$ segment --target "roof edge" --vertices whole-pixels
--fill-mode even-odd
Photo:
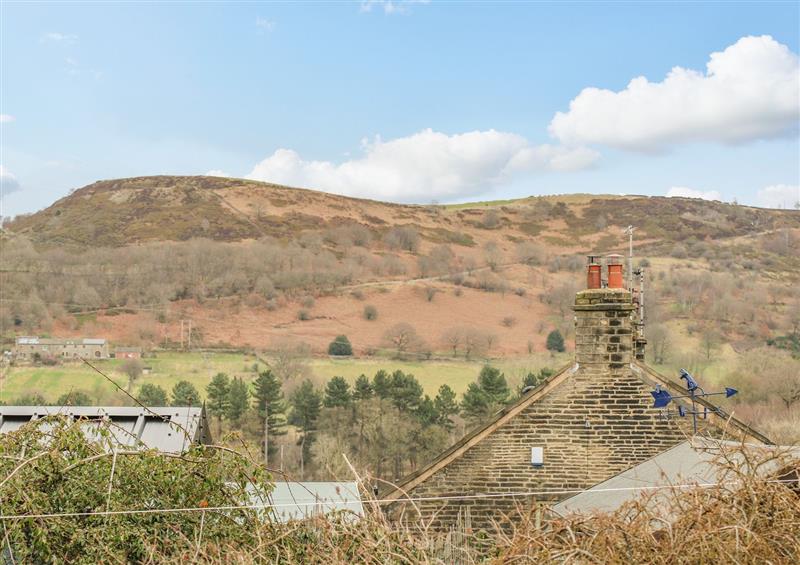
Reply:
[[[738,419],[720,407],[701,397],[694,399],[699,404],[716,412],[718,416],[724,420],[729,422],[742,433],[767,445],[777,445],[773,441],[761,432]],[[633,373],[640,377],[646,375],[675,392],[682,395],[686,393],[685,387],[679,383],[663,375],[644,363],[632,362],[631,366]]]
[[[576,361],[571,363],[563,367],[533,390],[529,392],[514,403],[498,412],[493,419],[483,426],[476,429],[460,439],[433,461],[424,467],[404,477],[394,488],[381,498],[387,501],[399,500],[409,491],[452,462],[481,441],[488,435],[514,417],[532,403],[549,393],[554,388],[579,369],[579,365]]]

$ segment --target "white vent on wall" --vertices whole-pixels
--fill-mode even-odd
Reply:
[[[531,447],[531,464],[536,467],[542,466],[544,462],[544,458],[543,447]]]

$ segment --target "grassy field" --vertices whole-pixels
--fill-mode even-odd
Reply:
[[[320,387],[334,375],[342,376],[352,383],[362,373],[372,377],[380,368],[388,371],[401,370],[415,375],[429,395],[434,396],[442,384],[447,384],[460,395],[477,376],[484,362],[463,360],[414,362],[385,359],[333,359],[323,358],[310,361],[311,379]],[[24,394],[40,393],[49,401],[54,401],[69,391],[85,391],[100,404],[129,405],[129,400],[102,376],[84,364],[68,364],[55,367],[10,367],[0,383],[0,402],[11,403]],[[151,368],[149,374],[142,375],[134,384],[134,391],[145,382],[158,385],[169,391],[180,379],[193,383],[203,397],[209,380],[218,372],[253,379],[252,367],[256,359],[250,355],[219,353],[177,353],[169,352],[142,361],[144,365]],[[511,386],[516,386],[529,370],[536,371],[543,367],[556,368],[568,363],[570,354],[561,354],[554,357],[541,354],[530,357],[496,360],[489,363],[504,370]],[[121,360],[96,361],[96,366],[123,388],[127,386],[127,377],[121,370]]]

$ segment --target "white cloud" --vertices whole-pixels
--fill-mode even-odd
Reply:
[[[675,143],[695,141],[734,143],[777,136],[797,130],[797,122],[800,117],[800,66],[797,55],[769,36],[747,36],[720,52],[712,53],[706,67],[706,73],[675,66],[662,82],[650,82],[642,76],[633,79],[624,90],[618,92],[596,88],[587,88],[571,101],[569,111],[556,113],[549,126],[550,135],[567,144],[603,144],[630,150],[653,151]]]
[[[2,195],[6,195],[16,191],[21,188],[16,176],[11,173],[4,165],[0,164],[0,185],[2,188]]]
[[[569,148],[547,145],[535,146],[519,135],[491,130],[449,135],[427,129],[409,136],[388,141],[377,138],[373,141],[362,140],[363,156],[342,162],[304,160],[298,153],[290,149],[279,149],[254,167],[247,178],[327,191],[352,196],[411,202],[426,202],[432,199],[446,200],[479,194],[524,172],[576,170],[590,166],[598,156],[596,152],[582,148]]]
[[[204,176],[217,177],[231,177],[231,175],[221,170],[216,169],[212,169],[205,173]]]
[[[271,32],[275,30],[276,24],[274,21],[268,20],[257,15],[256,20],[256,26],[262,30],[267,32]]]
[[[672,187],[666,192],[666,197],[678,197],[720,201],[722,200],[720,192],[712,190],[706,191],[698,190],[686,187]]]
[[[0,114],[0,123],[7,123],[14,122],[16,118],[12,115],[6,114]]]
[[[409,5],[416,4],[428,4],[430,0],[363,0],[360,5],[360,12],[371,12],[373,7],[377,6],[383,9],[384,14],[388,15],[399,14],[405,14],[409,12]]]
[[[794,208],[797,203],[800,202],[800,185],[777,184],[765,187],[757,192],[757,202],[759,206],[770,208],[782,208],[789,209]]]
[[[72,34],[66,34],[58,32],[50,32],[42,35],[42,41],[63,43],[70,44],[77,42],[79,36]]]

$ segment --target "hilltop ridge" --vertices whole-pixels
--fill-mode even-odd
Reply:
[[[44,244],[117,246],[156,241],[183,241],[197,237],[230,242],[272,237],[290,239],[304,232],[328,229],[358,223],[378,235],[391,227],[411,224],[420,229],[422,238],[432,242],[471,246],[500,229],[507,240],[535,238],[552,247],[590,249],[605,235],[619,234],[609,226],[637,225],[641,238],[656,241],[677,241],[689,237],[712,239],[748,235],[782,227],[800,228],[800,212],[762,209],[717,202],[692,199],[641,196],[573,195],[538,196],[512,200],[444,206],[395,204],[243,179],[197,176],[149,176],[99,181],[76,190],[42,211],[15,218],[6,228]],[[616,236],[603,242],[605,248],[619,243]]]

